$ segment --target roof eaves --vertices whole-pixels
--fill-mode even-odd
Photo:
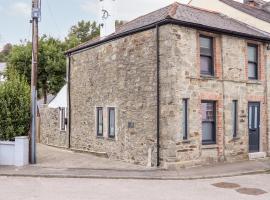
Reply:
[[[232,20],[240,24],[256,31],[261,34],[266,35],[264,36],[266,37],[253,35],[251,34],[228,30],[200,24],[199,23],[195,23],[183,21],[174,18],[175,15],[179,6],[184,4],[181,4],[177,2],[173,3],[175,4],[172,4],[167,14],[167,16],[160,20],[147,25],[126,31],[118,33],[117,32],[105,38],[95,41],[88,42],[88,44],[78,46],[65,52],[66,55],[77,53],[86,49],[91,48],[110,41],[123,37],[139,32],[147,30],[154,28],[158,25],[166,24],[171,23],[178,24],[184,26],[189,27],[211,31],[233,35],[235,36],[248,38],[257,40],[270,42],[270,34],[269,36],[264,33],[260,32],[254,28],[249,26],[247,26],[247,24],[240,22],[237,20],[230,18],[227,19]],[[201,10],[200,8],[195,7],[187,5],[183,5],[189,7],[190,7]],[[202,10],[205,11],[210,12],[212,13],[219,14],[221,13],[215,12],[213,12],[206,10]]]

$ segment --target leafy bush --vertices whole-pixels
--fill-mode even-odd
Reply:
[[[6,140],[4,141],[13,140],[17,136],[24,136],[28,135],[30,124],[31,115],[30,110],[30,87],[26,80],[23,76],[20,76],[17,72],[13,70],[9,70],[8,75],[8,80],[2,84],[0,84],[0,140]]]

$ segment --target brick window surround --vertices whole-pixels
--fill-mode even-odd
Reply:
[[[222,95],[211,92],[204,92],[200,94],[200,102],[207,101],[215,101],[216,107],[216,143],[218,150],[218,155],[221,156],[223,155],[223,151],[224,147],[223,143],[224,139],[223,122],[223,109],[224,111],[223,103],[223,99]],[[201,114],[202,116],[202,113]]]
[[[197,31],[197,62],[198,70],[199,77],[213,77],[218,79],[222,79],[222,60],[221,41],[221,37],[220,35],[208,32],[201,31]],[[213,60],[214,72],[214,76],[205,75],[201,74],[200,55],[200,37],[202,36],[209,37],[213,38]]]
[[[246,41],[245,59],[245,72],[246,80],[253,81],[264,81],[265,79],[265,75],[264,77],[265,71],[264,53],[264,45],[263,47],[262,43],[254,41]],[[253,79],[249,79],[248,72],[248,46],[250,45],[256,45],[258,48],[258,66],[257,64],[258,72],[258,79],[252,80]]]

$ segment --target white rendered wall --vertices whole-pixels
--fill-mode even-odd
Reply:
[[[116,0],[99,0],[100,4],[99,19],[100,19],[99,22],[101,26],[100,34],[101,38],[105,37],[115,32],[116,11]]]
[[[247,14],[236,9],[218,0],[193,0],[190,5],[197,7],[222,13],[232,18],[240,21],[256,28],[266,32],[270,33],[270,23],[264,21]]]
[[[7,165],[24,166],[29,164],[29,141],[28,137],[16,137],[15,140],[15,142],[0,142],[0,165]]]

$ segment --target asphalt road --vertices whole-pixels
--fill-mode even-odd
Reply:
[[[96,179],[79,179],[35,178],[13,177],[0,177],[0,200],[270,200],[270,174],[261,174],[259,175],[253,175],[237,177],[224,178],[204,180],[176,181],[126,180]],[[216,183],[218,187],[212,185]]]

